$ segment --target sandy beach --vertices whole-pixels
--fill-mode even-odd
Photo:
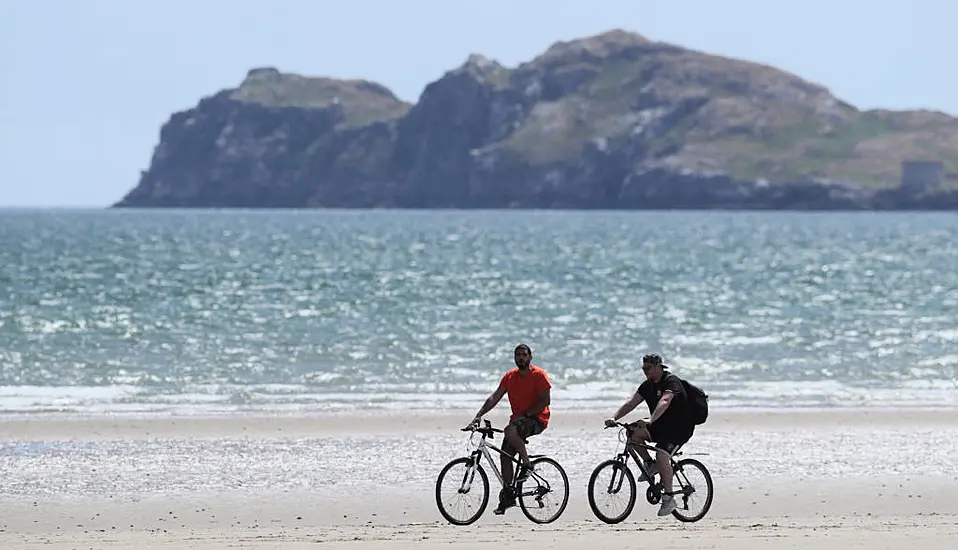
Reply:
[[[640,499],[630,517],[619,525],[604,525],[592,515],[585,492],[591,468],[618,450],[615,430],[601,430],[603,413],[555,411],[553,425],[535,441],[534,451],[553,455],[568,471],[571,498],[563,516],[550,525],[533,525],[517,508],[495,517],[492,503],[478,522],[466,527],[451,526],[440,517],[434,499],[434,479],[442,465],[465,452],[467,439],[458,429],[472,415],[472,410],[436,414],[352,413],[281,417],[24,419],[12,417],[0,422],[0,547],[7,549],[45,548],[284,548],[497,548],[504,543],[561,549],[634,545],[679,548],[794,548],[811,543],[820,548],[899,548],[904,545],[953,549],[958,536],[958,466],[953,454],[958,443],[958,415],[955,411],[861,412],[715,413],[686,450],[708,466],[715,480],[716,498],[707,517],[693,525],[655,516],[655,508]],[[500,426],[506,415],[501,406],[488,417]]]

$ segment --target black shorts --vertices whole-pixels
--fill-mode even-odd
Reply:
[[[692,436],[694,428],[690,428],[662,425],[658,425],[654,423],[649,426],[650,440],[656,443],[655,447],[661,449],[670,454],[679,446],[685,444]]]
[[[543,432],[546,426],[536,417],[519,416],[510,422],[510,424],[516,427],[519,436],[525,439]]]

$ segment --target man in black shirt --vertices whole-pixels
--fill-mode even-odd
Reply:
[[[652,465],[656,466],[662,480],[663,494],[658,515],[664,516],[669,514],[677,507],[671,494],[673,474],[670,461],[670,455],[678,446],[688,442],[694,431],[694,424],[689,417],[688,408],[688,399],[681,380],[675,375],[667,371],[668,366],[663,363],[661,357],[657,353],[643,356],[643,369],[646,379],[631,398],[619,408],[612,419],[606,420],[606,426],[614,426],[614,422],[626,415],[643,401],[647,403],[651,416],[648,420],[640,420],[632,424],[631,438],[634,443],[655,442],[657,450],[657,460],[653,460],[646,449],[642,447],[634,447],[643,459],[645,468],[651,472]],[[645,481],[644,474],[638,481]]]

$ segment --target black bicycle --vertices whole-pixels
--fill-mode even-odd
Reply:
[[[484,427],[472,426],[461,429],[471,433],[470,444],[473,448],[469,455],[452,460],[440,471],[436,484],[436,500],[439,510],[445,519],[454,525],[467,525],[473,523],[482,515],[489,501],[489,480],[480,460],[484,456],[505,491],[504,481],[499,469],[492,457],[490,448],[501,455],[508,456],[503,450],[486,441],[493,438],[495,433],[503,433],[502,429],[493,428],[487,419]],[[569,485],[566,473],[556,461],[544,455],[529,455],[533,470],[524,481],[513,481],[511,488],[524,515],[534,522],[542,524],[554,522],[565,510],[569,497]],[[520,460],[515,457],[510,457],[514,464],[514,472],[519,472]],[[481,434],[481,438],[476,442],[475,434]]]
[[[593,513],[605,523],[616,524],[627,518],[634,508],[637,494],[635,477],[627,465],[630,456],[647,481],[646,500],[653,505],[659,504],[663,494],[661,482],[655,482],[656,471],[646,471],[643,461],[634,449],[637,445],[647,449],[654,455],[659,450],[647,444],[634,444],[631,439],[632,425],[615,422],[616,426],[622,428],[619,433],[621,442],[624,433],[625,443],[623,451],[614,458],[602,462],[594,469],[588,484],[588,499]],[[676,500],[676,508],[671,514],[682,522],[696,522],[703,518],[710,509],[713,498],[713,483],[710,473],[702,463],[692,458],[686,458],[676,461],[674,457],[681,456],[681,444],[672,451],[670,459],[674,473],[672,495]],[[600,510],[600,503],[613,505],[625,503],[618,513],[606,513]],[[701,508],[695,507],[701,501]]]

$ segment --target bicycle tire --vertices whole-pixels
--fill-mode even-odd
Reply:
[[[530,520],[539,524],[547,524],[552,522],[559,518],[567,507],[570,491],[567,474],[557,461],[548,457],[539,457],[531,461],[534,469],[536,469],[538,464],[547,463],[553,465],[560,474],[564,485],[564,491],[562,501],[558,511],[552,516],[546,519],[535,518],[526,506],[526,496],[522,494],[522,483],[518,487],[520,495],[517,500],[520,508],[525,516]]]
[[[588,500],[593,513],[600,520],[608,524],[617,524],[624,520],[630,515],[634,508],[636,502],[637,494],[636,482],[633,474],[626,464],[620,460],[610,459],[599,464],[592,472],[588,485]],[[599,511],[595,497],[596,481],[601,471],[607,467],[612,467],[614,476],[616,468],[621,470],[624,479],[629,492],[628,502],[623,513],[614,517],[609,517]]]
[[[707,514],[712,504],[714,495],[714,490],[713,481],[709,471],[701,462],[695,459],[686,458],[675,463],[675,470],[679,471],[688,466],[698,469],[704,476],[708,493],[702,511],[693,516],[687,516],[683,514],[679,507],[672,512],[673,516],[683,522],[692,523],[699,521]],[[673,483],[678,481],[675,475]]]
[[[460,519],[453,517],[451,513],[444,507],[441,494],[442,483],[445,477],[453,467],[465,463],[467,468],[472,464],[473,460],[471,457],[461,457],[451,461],[445,465],[439,474],[436,481],[435,494],[436,502],[440,512],[446,520],[455,525],[468,525],[478,520],[484,512],[488,504],[489,498],[489,482],[488,477],[481,464],[477,463],[476,468],[483,490],[483,495],[481,503],[475,513],[471,516],[465,519]],[[475,486],[475,477],[473,480],[473,486]]]

